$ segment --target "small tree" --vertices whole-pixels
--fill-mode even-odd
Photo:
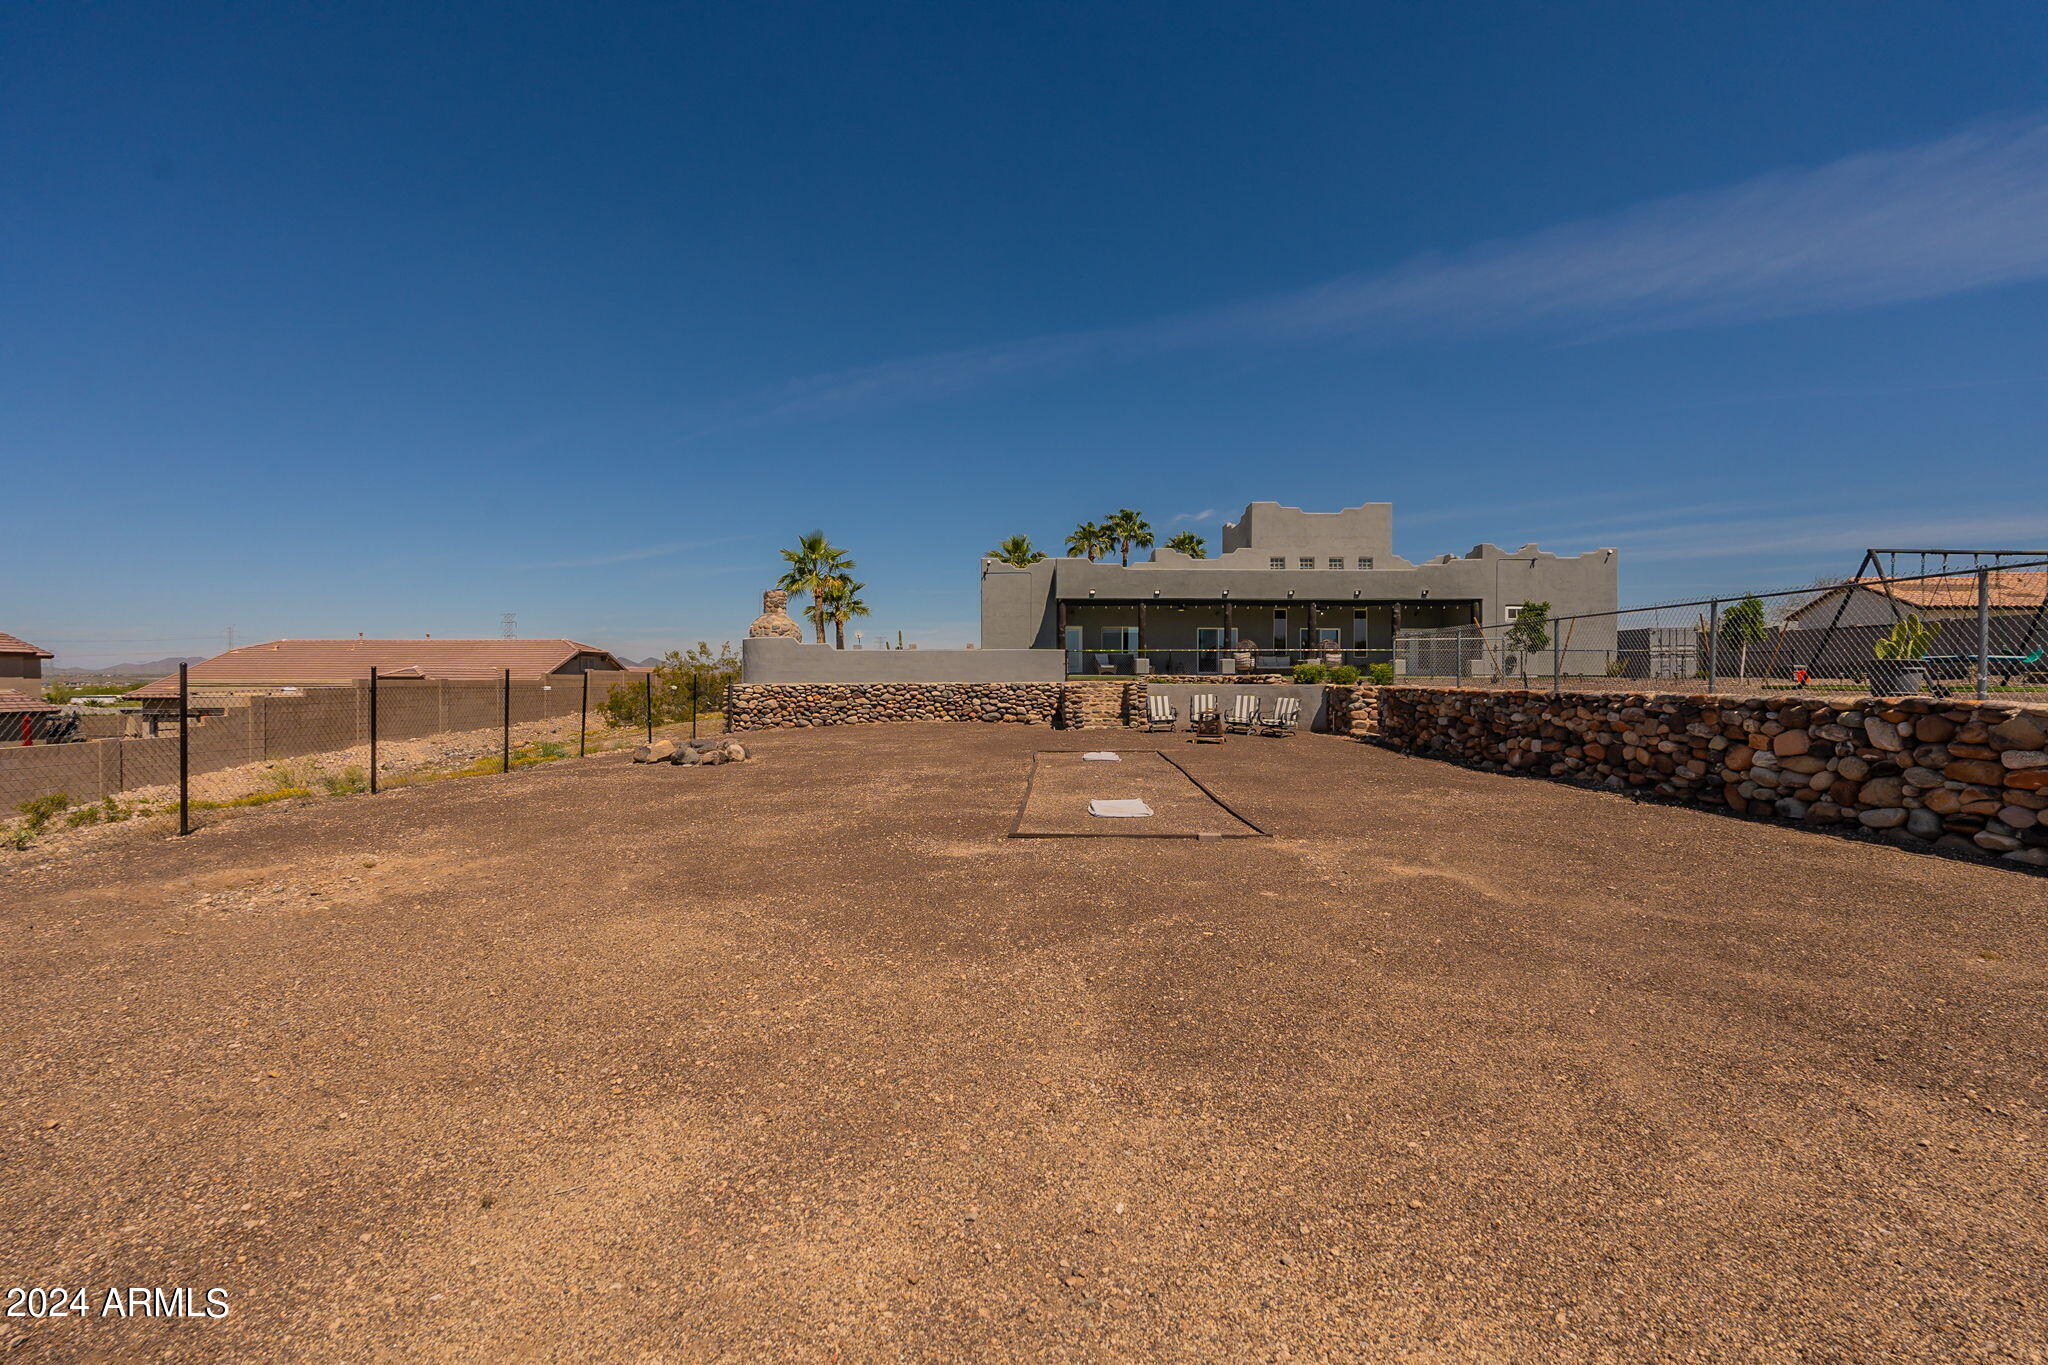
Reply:
[[[1916,614],[1909,613],[1894,625],[1891,631],[1873,645],[1874,657],[1881,660],[1896,661],[1916,660],[1924,657],[1933,643],[1936,633],[1935,627],[1929,625]]]
[[[1529,685],[1528,668],[1529,655],[1548,647],[1552,640],[1548,628],[1549,602],[1522,602],[1515,618],[1509,625],[1503,637],[1503,647],[1519,655],[1519,666],[1525,688]]]
[[[1191,531],[1183,531],[1168,539],[1165,543],[1164,547],[1195,559],[1203,559],[1207,557],[1205,539]]]
[[[1738,653],[1737,677],[1747,677],[1746,660],[1748,650],[1752,644],[1767,638],[1766,609],[1761,599],[1752,593],[1730,606],[1721,614],[1720,625],[1722,642],[1736,646]]]
[[[739,679],[740,659],[729,640],[715,649],[706,641],[698,641],[686,651],[669,650],[651,670],[654,721],[656,725],[691,721],[698,703],[712,710],[721,706],[726,686]],[[612,687],[598,710],[615,726],[640,726],[645,721],[648,692],[644,686],[623,682]]]
[[[1028,535],[1016,535],[1004,539],[995,550],[989,552],[989,556],[1001,562],[1017,567],[1027,567],[1045,559],[1046,555],[1033,547]]]

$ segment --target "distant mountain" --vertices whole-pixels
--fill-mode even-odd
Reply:
[[[53,659],[45,670],[46,676],[105,677],[144,677],[152,680],[175,671],[180,664],[196,664],[211,656],[190,656],[186,657],[169,657],[152,661],[112,664],[94,667],[77,666]]]

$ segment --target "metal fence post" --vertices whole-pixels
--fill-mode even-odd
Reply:
[[[1557,632],[1557,625],[1553,622],[1550,629],[1553,658],[1553,696],[1561,695],[1562,664],[1561,659],[1561,638]]]
[[[1978,699],[1986,699],[1989,695],[1988,659],[1990,654],[1989,633],[1989,569],[1980,567],[1977,571],[1977,606],[1976,623],[1977,645],[1977,674],[1976,695]]]
[[[369,774],[369,792],[375,795],[378,791],[378,707],[379,691],[377,666],[372,665],[369,672],[368,720]]]
[[[509,666],[503,672],[501,743],[501,772],[509,773],[509,759],[510,755],[509,736],[511,700],[511,680]]]
[[[691,675],[691,740],[697,739],[698,713],[701,708],[701,673],[693,668]]]
[[[644,677],[644,703],[646,740],[651,743],[653,739],[653,730],[654,726],[652,692],[652,670]]]
[[[1718,599],[1712,599],[1710,603],[1709,623],[1707,640],[1706,689],[1709,694],[1718,691],[1718,658],[1719,616],[1720,604]]]
[[[188,665],[181,663],[179,667],[179,693],[180,711],[179,720],[178,777],[179,832],[181,836],[191,833],[189,817],[189,743],[190,719]]]
[[[579,727],[579,757],[586,757],[588,714],[589,674],[587,667],[581,675],[582,679]]]

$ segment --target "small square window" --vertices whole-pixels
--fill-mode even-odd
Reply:
[[[1521,605],[1511,605],[1506,607],[1506,620],[1511,621],[1516,620],[1521,613],[1522,609]]]
[[[1358,569],[1368,571],[1372,570],[1374,562],[1372,558],[1368,557],[1361,557],[1357,562]]]
[[[1284,557],[1271,557],[1269,560],[1269,569],[1280,570],[1285,568],[1285,561]]]
[[[1315,561],[1313,557],[1307,556],[1299,558],[1299,567],[1304,570],[1313,570],[1315,567]]]
[[[1342,570],[1344,567],[1344,560],[1340,557],[1330,557],[1327,562],[1328,569],[1333,570]]]

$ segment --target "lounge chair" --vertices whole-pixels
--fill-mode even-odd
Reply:
[[[1227,728],[1232,731],[1249,735],[1258,727],[1258,698],[1250,692],[1243,692],[1235,697],[1226,722]]]
[[[1150,693],[1147,697],[1147,708],[1145,726],[1146,731],[1170,731],[1175,729],[1177,718],[1176,710],[1167,696]]]
[[[1214,694],[1195,694],[1191,699],[1189,714],[1190,724],[1197,724],[1215,717],[1217,710]]]
[[[1300,701],[1296,697],[1284,696],[1275,699],[1271,711],[1262,716],[1258,724],[1259,733],[1269,736],[1282,737],[1298,732],[1299,725]]]

